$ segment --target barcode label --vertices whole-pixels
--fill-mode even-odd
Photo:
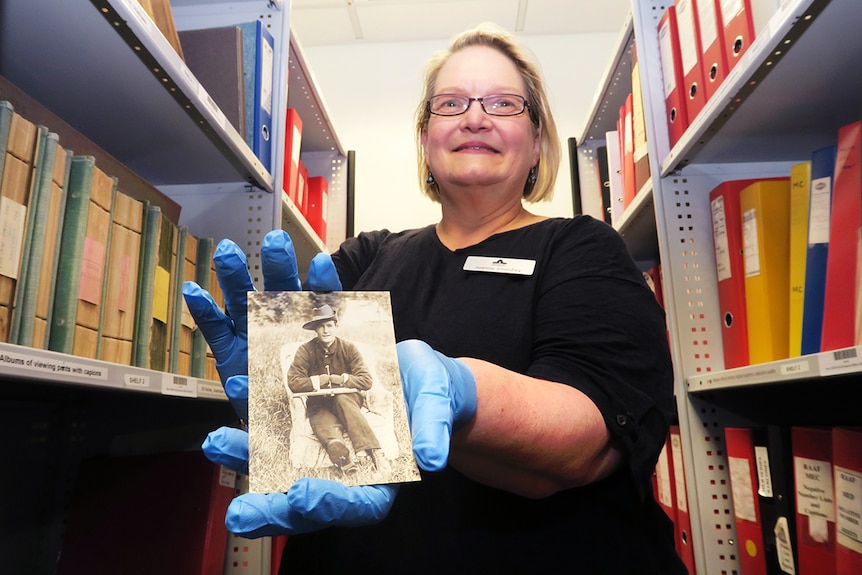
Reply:
[[[197,387],[196,382],[187,377],[180,376],[175,374],[163,374],[162,381],[162,393],[168,395],[186,397],[197,397]]]
[[[846,373],[854,373],[862,371],[862,358],[859,357],[861,348],[857,346],[833,351],[829,353],[822,354],[821,371],[821,375],[834,375]]]
[[[833,353],[833,359],[837,361],[853,359],[857,357],[857,352],[856,348],[847,348],[849,349],[838,350]]]

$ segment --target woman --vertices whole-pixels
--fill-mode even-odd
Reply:
[[[370,232],[346,241],[331,258],[316,258],[308,277],[312,288],[371,290],[390,290],[401,371],[417,460],[424,473],[422,482],[393,487],[348,488],[302,479],[286,494],[246,495],[233,503],[227,521],[230,529],[250,535],[290,533],[280,573],[340,572],[350,568],[409,573],[685,573],[673,546],[672,526],[651,496],[651,474],[673,416],[672,377],[663,314],[616,232],[590,217],[546,219],[527,211],[522,202],[546,199],[552,189],[560,158],[559,141],[538,70],[509,35],[493,27],[483,26],[463,34],[429,63],[424,97],[417,114],[419,173],[425,192],[441,204],[442,218],[436,225],[398,233]],[[296,281],[289,240],[271,233],[263,244],[265,289],[287,289]],[[236,282],[245,271],[242,252],[223,241],[216,262],[225,293],[235,293],[233,317],[237,319],[249,281]],[[211,345],[227,340],[225,322],[194,289],[186,289],[188,304]],[[244,370],[241,341],[216,352],[229,396],[242,396]],[[204,449],[216,461],[242,460],[242,436],[214,434]]]

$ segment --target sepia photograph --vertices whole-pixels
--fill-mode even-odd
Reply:
[[[260,493],[285,492],[301,476],[335,480],[350,486],[408,482],[421,480],[412,451],[396,351],[389,292],[337,292],[321,293],[301,292],[253,292],[248,294],[249,378],[249,491]]]

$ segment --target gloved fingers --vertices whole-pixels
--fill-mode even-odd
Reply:
[[[443,470],[447,466],[451,436],[451,416],[447,399],[428,393],[423,393],[417,397],[410,409],[413,413],[411,428],[413,437],[412,449],[419,467],[426,471],[433,472]]]
[[[397,493],[397,486],[373,486],[347,487],[337,482],[305,478],[296,482],[287,493],[256,494],[252,493],[242,495],[233,500],[229,506],[225,521],[228,530],[241,536],[251,538],[289,534],[299,534],[313,532],[332,525],[347,526],[359,526],[377,523],[388,514]]]
[[[338,275],[337,271],[330,255],[323,253],[319,253],[311,260],[306,284],[309,291],[322,292],[342,291],[342,285]]]
[[[302,478],[292,485],[287,494],[290,507],[300,515],[311,526],[316,524],[322,526],[333,525],[355,527],[377,523],[386,517],[391,508],[398,490],[397,485],[347,486],[335,481],[307,478]]]
[[[413,438],[413,452],[420,467],[427,471],[439,471],[446,467],[448,458],[453,420],[453,413],[449,396],[449,375],[445,367],[439,360],[433,349],[425,343],[417,340],[409,340],[396,344],[409,421]]]
[[[223,387],[228,398],[235,411],[244,422],[248,421],[248,375],[235,375],[228,378],[225,382]]]
[[[226,357],[231,353],[235,337],[234,325],[232,320],[225,315],[215,302],[210,294],[194,282],[184,282],[182,292],[190,313],[216,358]]]
[[[294,246],[288,234],[282,230],[273,230],[266,234],[263,240],[260,254],[264,285],[264,291],[301,291],[301,284],[299,278]]]
[[[206,457],[214,463],[222,465],[248,476],[248,433],[239,429],[228,427],[222,427],[209,433],[202,444],[202,449]]]
[[[213,256],[218,280],[223,293],[228,314],[233,321],[238,334],[247,334],[247,292],[255,290],[247,266],[247,260],[244,252],[232,240],[224,239],[219,242]]]

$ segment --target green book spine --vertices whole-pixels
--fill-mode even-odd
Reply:
[[[174,273],[171,277],[171,303],[172,307],[171,316],[172,320],[169,325],[170,333],[169,358],[169,372],[174,373],[180,373],[180,367],[182,320],[182,296],[183,270],[186,248],[186,238],[188,231],[187,226],[178,226],[176,230],[177,240],[176,238],[177,249],[174,264]]]
[[[61,238],[60,254],[48,349],[55,351],[70,354],[73,348],[77,311],[77,305],[89,206],[95,163],[95,158],[91,156],[77,156],[72,159],[64,223]]]
[[[49,284],[48,307],[46,321],[46,331],[41,347],[48,348],[53,314],[53,304],[55,297],[57,280],[61,250],[61,241],[54,241],[54,247],[51,254],[46,255],[52,258],[50,270],[51,277]],[[70,179],[72,158],[75,156],[71,150],[62,150],[65,165],[64,174],[64,178],[61,184],[61,193],[58,219],[52,223],[54,230],[62,230],[64,224],[67,199],[67,192]]]
[[[36,310],[42,271],[42,261],[44,257],[45,236],[48,231],[48,216],[53,179],[53,169],[58,147],[59,138],[56,134],[48,132],[47,128],[39,126],[39,146],[28,214],[20,282],[16,291],[16,302],[13,311],[10,341],[25,346],[32,346],[36,316]]]
[[[101,353],[103,325],[105,314],[105,305],[108,283],[107,278],[107,274],[114,273],[120,273],[116,270],[111,270],[106,259],[105,268],[105,275],[101,285],[99,315],[97,344],[95,357],[99,358]],[[118,186],[118,181],[116,177],[111,177],[113,184],[111,194],[109,214],[111,214],[111,222],[113,221],[113,210],[115,209]],[[113,236],[113,223],[109,223],[105,247],[105,253],[110,255]]]
[[[2,176],[5,164],[5,151],[7,148],[12,119],[14,110],[10,102],[4,100],[0,102],[0,151],[4,152],[0,154],[0,179]]]
[[[169,371],[168,354],[168,347],[170,343],[170,331],[172,306],[170,297],[171,293],[171,283],[175,270],[174,253],[173,248],[176,232],[176,226],[166,217],[162,216],[160,220],[159,239],[157,253],[157,260],[153,296],[154,303],[149,344],[149,369],[165,372]]]
[[[152,323],[153,301],[156,267],[158,259],[158,251],[161,211],[159,207],[147,203],[145,207],[141,245],[141,255],[138,274],[139,282],[136,305],[135,334],[133,344],[133,365],[144,368],[149,367],[149,351],[150,331]]]
[[[212,253],[214,248],[214,240],[210,237],[198,238],[198,250],[196,258],[196,268],[195,281],[202,289],[209,290],[211,273],[210,275]],[[191,367],[191,376],[198,378],[206,378],[207,343],[203,335],[198,328],[193,331]]]

